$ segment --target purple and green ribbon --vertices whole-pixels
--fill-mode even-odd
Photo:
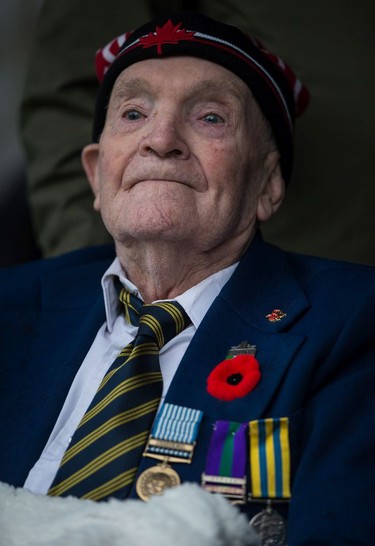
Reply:
[[[239,423],[228,421],[217,421],[212,435],[205,468],[205,474],[209,476],[216,476],[238,478],[243,479],[246,474],[246,435],[247,423]]]

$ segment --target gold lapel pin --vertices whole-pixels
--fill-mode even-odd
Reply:
[[[283,311],[280,309],[274,309],[271,313],[266,315],[266,319],[267,318],[269,322],[276,322],[281,320],[288,315]]]

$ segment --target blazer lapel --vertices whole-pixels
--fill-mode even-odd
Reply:
[[[266,414],[268,406],[294,357],[304,340],[304,336],[289,331],[297,319],[305,312],[309,305],[307,298],[290,270],[284,253],[256,238],[234,273],[209,310],[194,337],[181,363],[169,390],[165,401],[201,409],[208,418],[244,421],[261,417]],[[206,381],[211,370],[225,358],[231,346],[237,345],[242,341],[246,341],[257,346],[256,357],[260,363],[261,380],[252,392],[242,398],[229,402],[220,401],[207,393]],[[285,314],[284,318],[278,321],[272,322],[266,317],[276,309],[281,309]]]

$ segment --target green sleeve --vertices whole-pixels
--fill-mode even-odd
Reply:
[[[21,115],[21,132],[27,160],[29,196],[36,235],[42,252],[45,256],[59,254],[77,248],[101,243],[110,240],[98,214],[93,211],[93,197],[81,165],[80,155],[83,146],[91,141],[93,111],[97,86],[94,64],[95,51],[116,36],[147,21],[152,16],[145,1],[128,2],[123,0],[46,0],[41,10],[36,32],[36,37],[25,87]]]
[[[372,68],[374,51],[373,24],[375,9],[372,0],[365,0],[359,5],[355,0],[327,2],[323,0],[302,3],[298,0],[201,0],[201,9],[213,17],[240,26],[259,38],[271,50],[287,62],[310,89],[311,101],[308,110],[296,122],[295,156],[294,173],[281,210],[261,228],[265,239],[288,250],[375,265],[375,216],[373,212],[375,193],[372,171],[375,117],[375,76]]]

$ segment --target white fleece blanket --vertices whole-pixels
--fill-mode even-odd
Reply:
[[[114,499],[104,503],[100,503],[68,497],[64,498],[36,495],[26,490],[0,483],[0,546],[185,546],[257,546],[259,543],[254,532],[248,525],[247,518],[221,496],[208,493],[196,484],[187,484],[168,490],[162,496],[154,497],[147,503],[135,500],[119,501]]]

